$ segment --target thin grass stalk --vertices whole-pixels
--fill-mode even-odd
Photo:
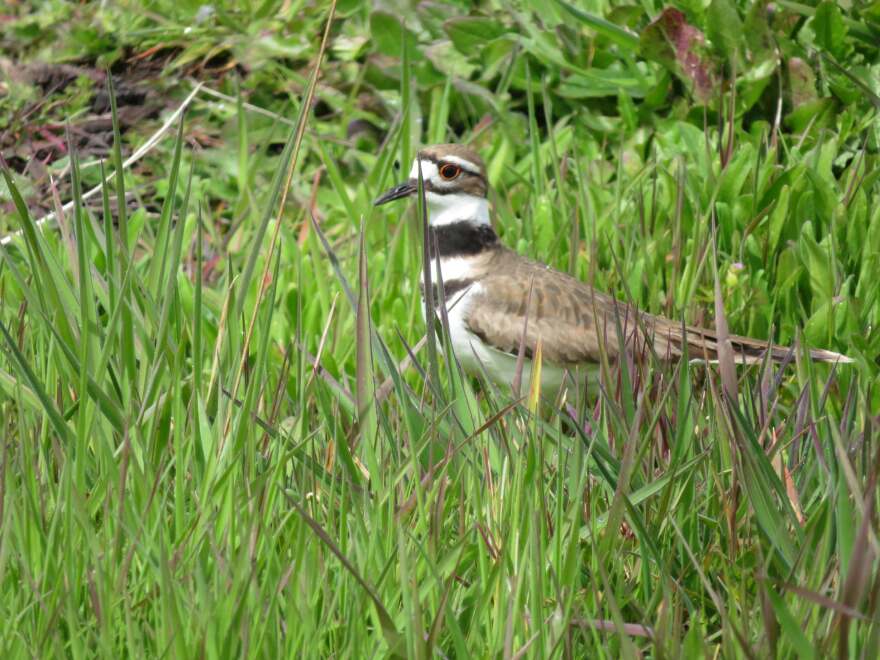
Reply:
[[[300,120],[297,125],[292,152],[288,165],[275,220],[275,225],[266,257],[263,271],[257,291],[257,298],[254,304],[245,337],[243,349],[231,392],[234,399],[236,395],[248,355],[257,315],[262,300],[266,278],[282,223],[282,218],[287,197],[299,154],[301,144],[304,136],[320,68],[327,45],[331,26],[336,6],[336,0],[332,0],[315,64],[312,71],[308,88],[301,107]],[[223,438],[228,434],[231,421],[231,408],[224,423]]]

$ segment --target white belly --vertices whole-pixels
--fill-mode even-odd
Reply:
[[[465,320],[469,306],[480,292],[478,284],[473,284],[467,289],[455,294],[446,303],[450,340],[456,359],[467,374],[475,376],[488,376],[492,381],[502,385],[509,385],[515,380],[517,357],[496,349],[486,344],[468,329]],[[541,371],[541,388],[548,393],[556,392],[562,385],[566,369],[543,361]],[[522,391],[526,391],[531,381],[533,363],[532,359],[524,358],[523,362],[521,380]]]
[[[451,345],[458,361],[466,373],[475,376],[488,376],[492,381],[508,387],[514,380],[517,369],[517,357],[487,345],[469,330],[465,321],[469,307],[482,291],[478,282],[450,296],[446,303]],[[441,259],[441,265],[432,259],[432,281],[437,282],[437,268],[442,265],[443,282],[469,279],[474,275],[473,257],[453,257]],[[544,361],[541,366],[541,387],[546,394],[553,396],[563,384],[567,369]],[[531,380],[533,361],[524,357],[520,383],[522,392],[526,392]],[[594,368],[578,369],[578,374],[573,376],[595,382],[598,371]]]

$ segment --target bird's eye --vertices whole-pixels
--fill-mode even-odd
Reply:
[[[439,173],[442,178],[446,180],[451,180],[456,178],[460,174],[461,168],[457,165],[448,163],[441,166],[439,170]]]

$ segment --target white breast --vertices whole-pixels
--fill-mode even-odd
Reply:
[[[517,357],[489,346],[478,337],[468,330],[466,322],[468,310],[482,292],[479,284],[474,284],[460,296],[455,296],[451,304],[447,302],[447,312],[451,343],[457,359],[467,374],[474,375],[481,375],[485,373],[493,381],[502,385],[509,385],[513,382],[516,372]],[[564,369],[548,363],[542,363],[541,378],[542,389],[556,391],[561,387],[564,375]],[[523,362],[521,381],[524,391],[531,380],[532,360],[525,358]]]
[[[459,257],[441,257],[439,266],[443,282],[451,282],[455,280],[467,280],[472,279],[478,274],[476,257],[468,256],[463,256]],[[438,270],[438,263],[436,258],[431,260],[431,267],[432,281],[436,284],[439,279],[437,274]],[[424,273],[423,271],[421,281],[424,282]]]
[[[479,303],[478,299],[483,291],[478,281],[453,294],[446,302],[451,345],[458,361],[466,373],[477,376],[485,374],[492,380],[501,385],[510,385],[515,378],[517,357],[489,346],[469,330],[466,321],[471,305]],[[473,276],[473,258],[464,257],[442,258],[440,265],[443,281],[466,280]],[[552,396],[562,385],[565,372],[563,368],[545,362],[542,364],[541,379],[542,389]],[[533,360],[525,358],[523,362],[521,382],[524,392],[530,382]],[[437,262],[432,260],[432,270],[436,274]]]

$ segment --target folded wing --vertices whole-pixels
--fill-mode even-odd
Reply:
[[[599,362],[603,351],[614,362],[623,349],[641,355],[652,350],[662,360],[680,359],[686,342],[689,359],[714,361],[718,360],[718,336],[715,331],[693,326],[685,326],[665,318],[640,312],[570,276],[505,250],[497,255],[495,264],[490,263],[465,317],[466,328],[494,349],[513,355],[517,355],[522,344],[526,358],[533,355],[541,337],[543,359],[561,366]],[[736,362],[747,364],[761,362],[769,349],[772,361],[783,361],[790,355],[790,348],[770,345],[764,341],[730,334],[729,338]],[[810,354],[813,360],[828,362],[851,362],[850,358],[831,351],[813,349]]]

